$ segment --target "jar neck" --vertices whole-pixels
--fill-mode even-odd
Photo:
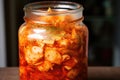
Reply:
[[[63,22],[67,22],[82,21],[83,19],[83,9],[82,5],[72,2],[64,1],[40,1],[42,2],[31,3],[25,6],[24,9],[25,13],[24,20],[27,22],[33,22],[45,24],[48,24],[52,22],[59,22],[57,21]]]

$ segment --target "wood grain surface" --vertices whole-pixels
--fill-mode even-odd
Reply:
[[[88,80],[120,80],[120,67],[88,67]],[[10,67],[6,68],[0,68],[0,80],[19,80],[19,72],[18,67]]]

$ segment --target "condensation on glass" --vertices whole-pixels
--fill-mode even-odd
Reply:
[[[20,80],[87,80],[87,69],[88,63],[87,65],[88,51],[88,30],[87,28],[82,21],[83,21],[83,17],[82,13],[83,11],[83,7],[77,3],[64,1],[42,1],[44,2],[39,2],[27,4],[24,8],[25,14],[24,18],[25,22],[20,26],[18,34],[19,38],[19,64]]]

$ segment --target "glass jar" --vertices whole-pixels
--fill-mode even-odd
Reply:
[[[39,2],[27,4],[24,9],[25,13],[24,19],[26,23],[23,23],[19,29],[18,35],[19,37],[19,64],[20,76],[20,80],[87,80],[87,72],[88,44],[88,31],[87,27],[83,24],[83,17],[82,13],[83,11],[83,7],[77,3],[64,1],[42,1],[44,2]]]

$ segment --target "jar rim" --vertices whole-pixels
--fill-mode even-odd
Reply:
[[[24,6],[24,11],[27,12],[32,12],[33,14],[40,15],[57,15],[60,14],[58,15],[62,14],[60,15],[64,14],[68,14],[75,13],[83,11],[83,6],[80,4],[75,2],[67,1],[39,1],[41,2],[36,2],[30,3]],[[55,13],[48,13],[48,8],[52,8],[50,9],[54,10],[52,9],[57,10],[53,12]]]

